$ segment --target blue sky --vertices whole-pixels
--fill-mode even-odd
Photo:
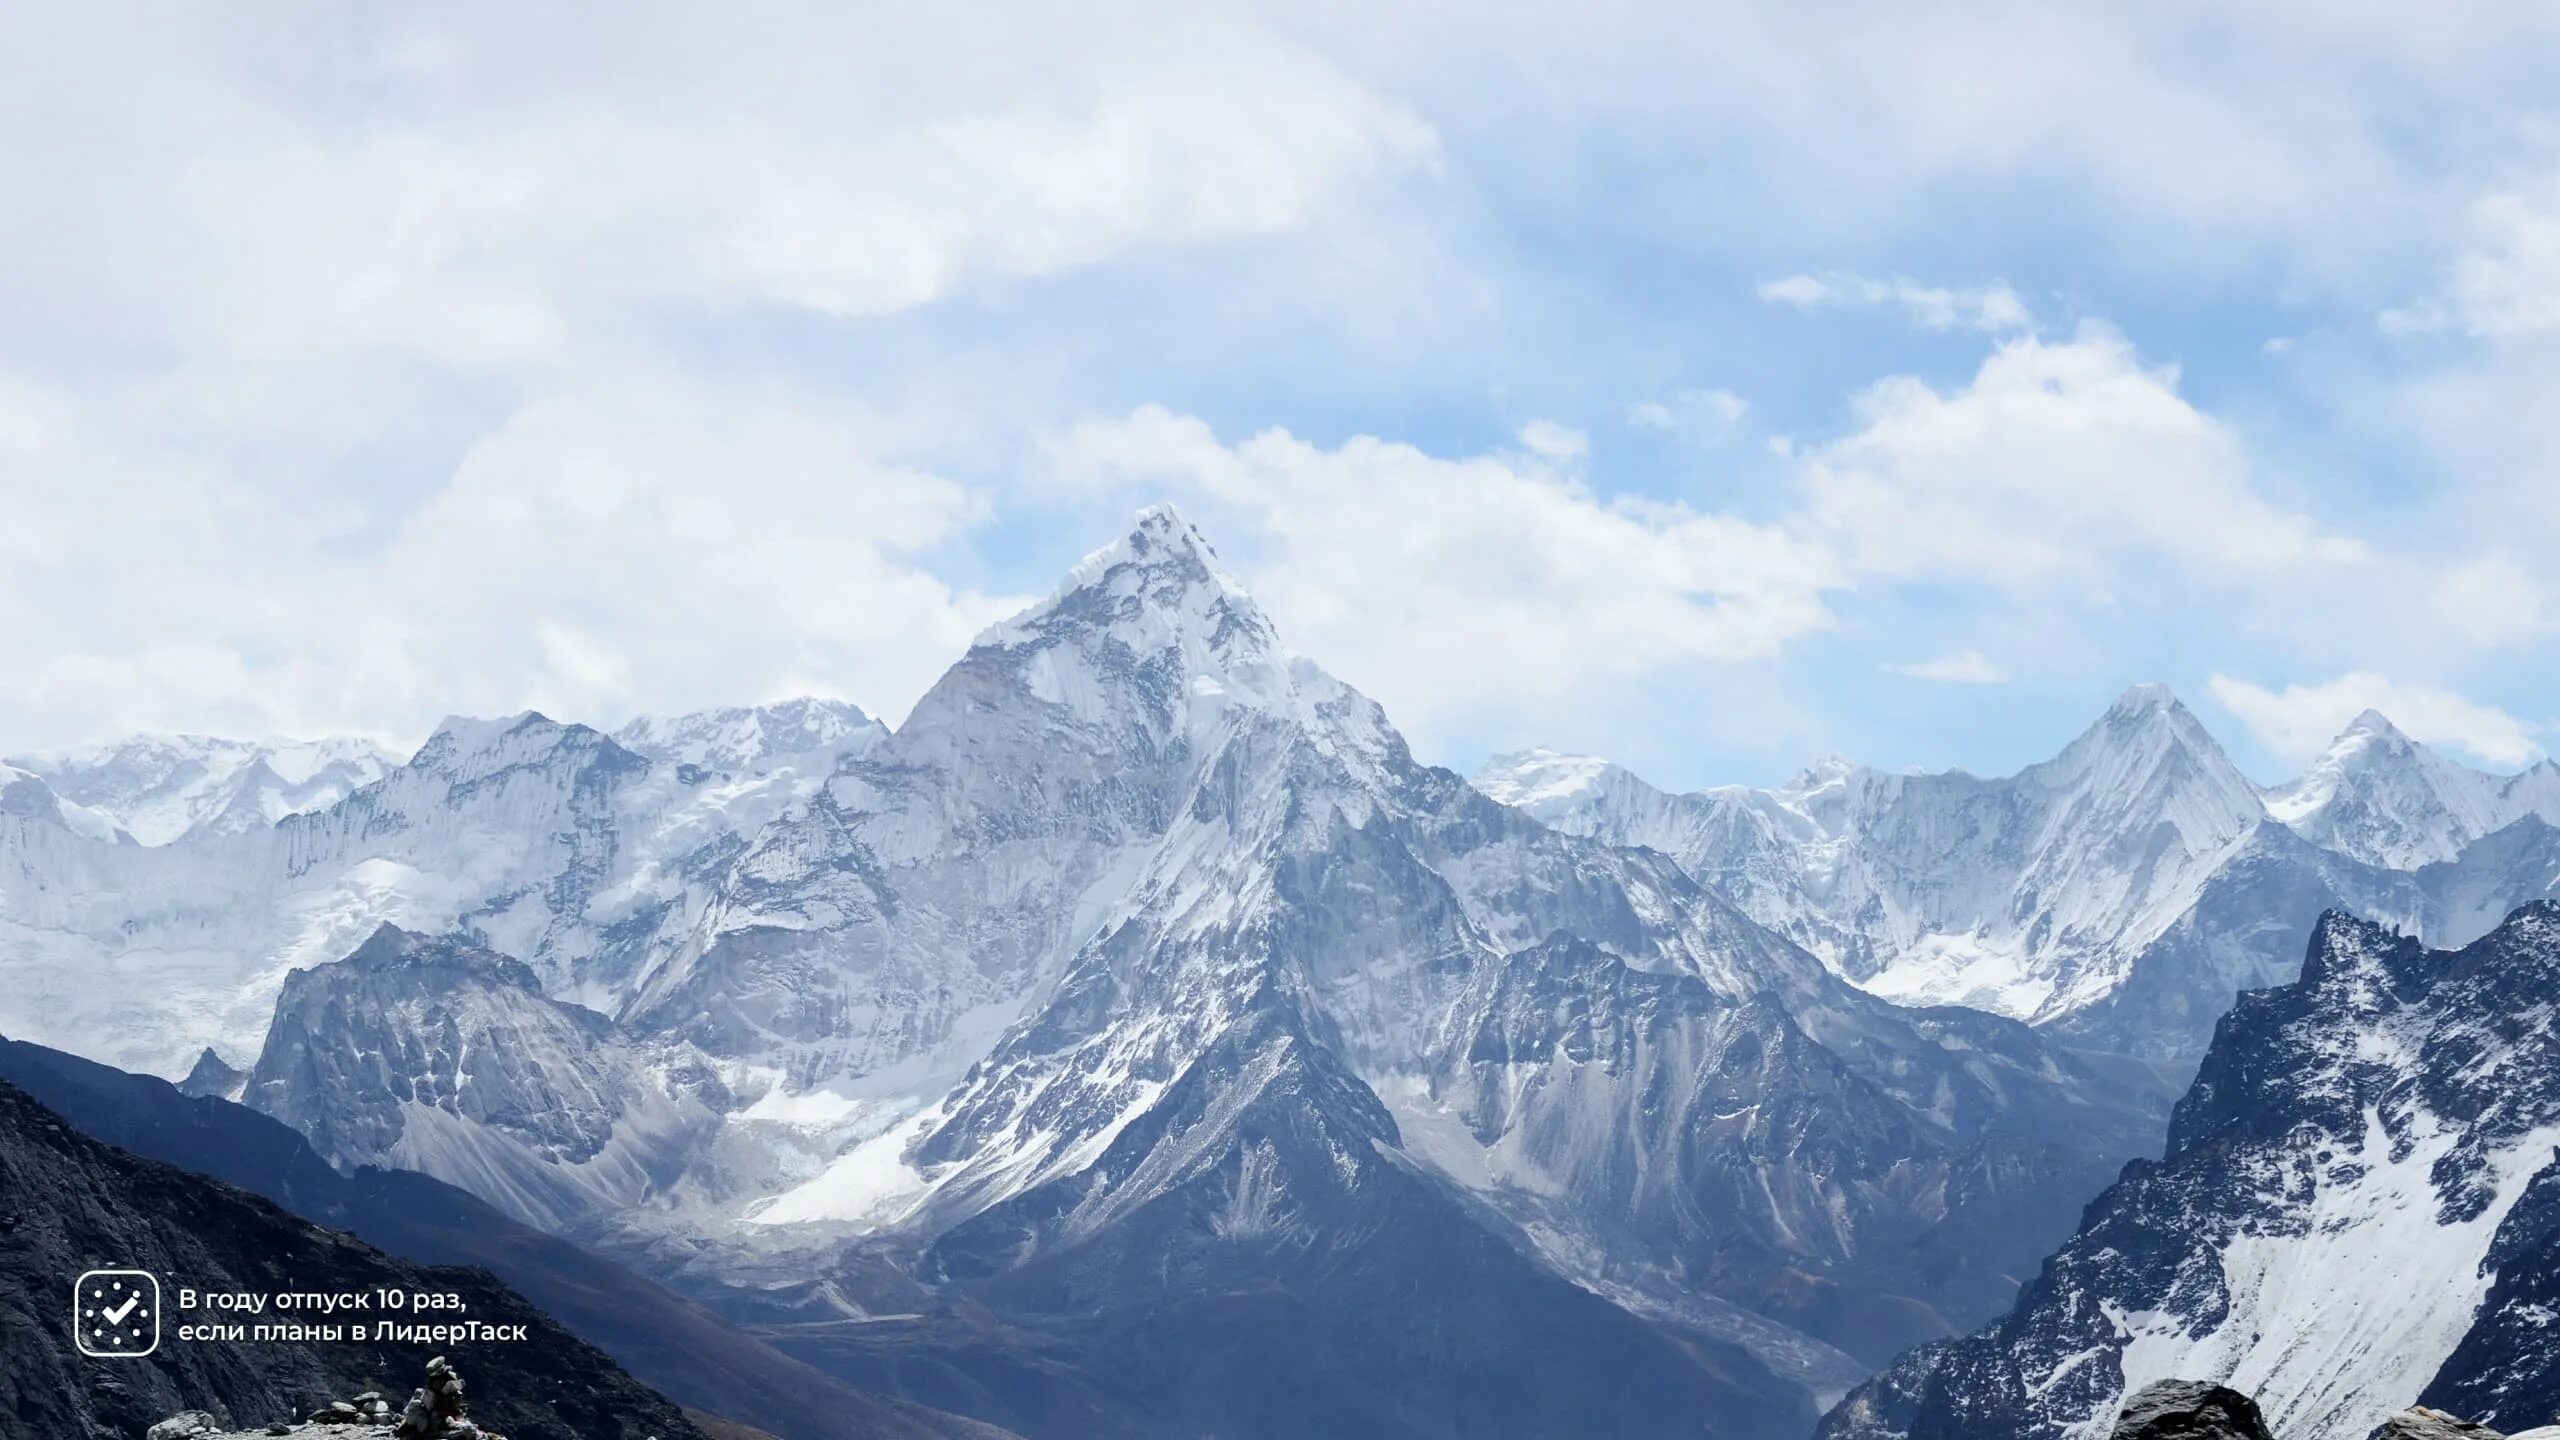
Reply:
[[[1777,780],[1817,754],[1997,772],[2051,753],[2128,683],[2168,680],[2261,777],[2282,776],[2366,704],[2472,762],[2512,768],[2553,744],[2560,504],[2550,393],[2560,325],[2559,19],[2525,6],[2433,14],[2349,7],[1647,6],[956,7],[622,7],[284,7],[140,22],[109,7],[38,6],[0,67],[0,205],[0,595],[1,749],[57,747],[139,728],[417,738],[440,714],[534,707],[589,720],[817,690],[897,716],[972,635],[1159,499],[1201,523],[1299,647],[1383,700],[1427,757],[1460,766],[1534,743],[1610,753],[1666,784]]]

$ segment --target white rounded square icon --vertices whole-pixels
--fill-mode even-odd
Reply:
[[[79,1352],[98,1358],[137,1358],[154,1353],[160,1337],[161,1301],[159,1282],[150,1272],[125,1268],[85,1272],[75,1283],[72,1321]]]

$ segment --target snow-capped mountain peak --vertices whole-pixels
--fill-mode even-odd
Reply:
[[[559,722],[531,709],[513,715],[493,718],[450,716],[440,723],[404,769],[435,774],[455,783],[466,783],[508,770],[543,764],[569,750],[619,759],[635,768],[647,762],[606,735],[583,724]]]
[[[2253,828],[2265,813],[2257,787],[2246,778],[2196,717],[2165,685],[2147,684],[2130,687],[2101,718],[2054,759],[2021,773],[2052,795],[2071,797],[2048,816],[2051,822],[2080,829],[2138,832],[2144,825],[2163,821],[2174,826],[2189,848],[2203,850],[2222,845]]]
[[[111,818],[89,808],[63,800],[42,776],[0,761],[0,817],[52,826],[84,839],[110,841],[131,839]]]
[[[2357,715],[2298,779],[2266,794],[2267,812],[2311,841],[2369,864],[2404,870],[2454,858],[2465,846],[2530,814],[2560,821],[2560,770],[2547,761],[2515,776],[2497,776],[2470,769],[2408,736],[2379,711],[2369,709]]]
[[[1478,786],[1557,828],[1663,851],[1732,897],[1754,919],[1787,935],[1875,993],[1910,1003],[1961,1003],[2026,1018],[2049,1019],[2109,995],[2125,980],[2127,957],[2168,930],[2193,904],[2196,890],[2267,822],[2259,792],[2166,685],[2133,686],[2055,757],[2008,777],[1889,772],[1828,759],[1777,790],[1725,788],[1668,796],[1620,768],[1595,759],[1532,754],[1491,767]]]
[[[61,799],[97,814],[146,845],[166,844],[191,835],[239,833],[269,827],[286,816],[322,809],[383,775],[397,759],[371,740],[344,736],[305,741],[278,739],[254,741],[196,735],[143,733],[93,747],[11,757],[15,766],[42,776]]]
[[[1125,537],[1086,556],[1046,600],[984,632],[953,674],[983,669],[1006,673],[1036,700],[1063,709],[1079,723],[1146,735],[1153,746],[1180,741],[1202,750],[1227,715],[1240,712],[1278,718],[1298,726],[1329,750],[1372,753],[1387,742],[1386,724],[1374,705],[1283,646],[1271,621],[1196,528],[1168,505],[1141,510]],[[938,705],[935,693],[917,706],[920,717]]]
[[[1274,628],[1237,578],[1225,568],[1204,536],[1168,505],[1141,510],[1127,535],[1086,555],[1048,598],[1019,615],[990,628],[979,637],[978,648],[1039,648],[1078,633],[1116,642],[1143,657],[1178,648],[1198,673],[1283,655]]]
[[[1471,779],[1477,789],[1498,802],[1537,814],[1540,809],[1579,798],[1621,777],[1634,781],[1632,773],[1602,758],[1538,748],[1491,757]]]
[[[725,707],[685,714],[638,717],[613,733],[616,742],[646,757],[733,775],[763,775],[785,768],[824,778],[842,756],[865,753],[888,734],[887,727],[850,702],[816,697],[801,697],[749,707]]]

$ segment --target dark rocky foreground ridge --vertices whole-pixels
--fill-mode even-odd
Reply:
[[[94,1139],[254,1192],[306,1219],[347,1231],[404,1259],[430,1264],[482,1266],[571,1330],[684,1406],[794,1440],[985,1440],[1005,1432],[854,1389],[782,1354],[691,1303],[573,1244],[524,1226],[456,1187],[416,1173],[365,1167],[345,1176],[327,1165],[297,1131],[239,1105],[29,1043],[0,1039],[0,1083],[14,1084]]]
[[[2412,1402],[2518,1430],[2560,1420],[2560,1347],[2551,1340],[2560,1279],[2560,904],[2536,902],[2473,945],[2445,952],[2339,913],[2322,918],[2298,983],[2246,994],[2223,1021],[2194,1084],[2174,1114],[2164,1160],[2136,1162],[2088,1208],[2078,1234],[2049,1260],[2005,1319],[1975,1335],[1913,1351],[1838,1405],[1817,1434],[1827,1440],[2080,1440],[2097,1433],[2127,1393],[2166,1376],[2246,1380],[2282,1440],[2357,1440]]]
[[[2274,1440],[2261,1409],[2252,1397],[2225,1386],[2203,1381],[2172,1379],[2153,1383],[2127,1399],[2114,1421],[2109,1440]],[[2373,1429],[2370,1440],[2510,1440],[2496,1430],[2431,1407],[2413,1406],[2391,1414]],[[2518,1434],[2512,1440],[2556,1440],[2560,1428],[2544,1428]]]
[[[155,1353],[103,1360],[79,1354],[68,1325],[72,1280],[95,1267],[150,1270],[168,1285],[243,1292],[404,1290],[455,1293],[473,1319],[525,1327],[525,1339],[434,1346],[476,1377],[475,1414],[487,1426],[517,1440],[708,1440],[681,1411],[481,1270],[421,1266],[394,1258],[345,1234],[313,1225],[250,1193],[93,1141],[15,1086],[0,1082],[0,1295],[0,1411],[11,1419],[11,1434],[53,1440],[133,1440],[167,1415],[197,1409],[240,1427],[300,1418],[318,1404],[419,1375],[431,1350],[404,1342],[190,1343],[175,1339],[175,1310]]]

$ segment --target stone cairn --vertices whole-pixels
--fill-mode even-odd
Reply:
[[[467,1416],[463,1380],[443,1356],[436,1356],[428,1362],[425,1384],[413,1392],[394,1434],[401,1440],[468,1440],[483,1433]]]

